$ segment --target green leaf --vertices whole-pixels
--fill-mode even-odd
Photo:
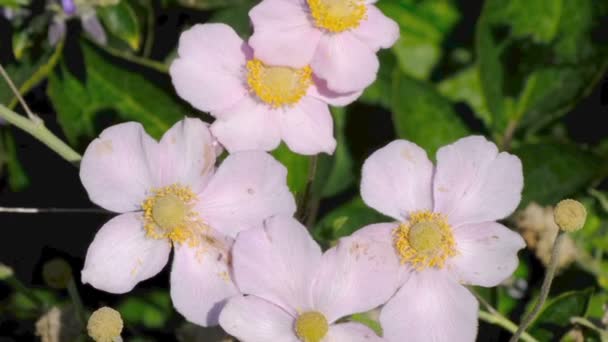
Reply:
[[[482,93],[481,85],[479,75],[479,69],[475,66],[467,68],[444,80],[438,84],[438,91],[447,98],[454,102],[464,102],[469,105],[477,117],[483,121],[488,127],[491,122],[491,115],[486,107]]]
[[[492,129],[495,134],[503,134],[509,125],[515,124],[520,128],[526,128],[531,132],[537,131],[548,123],[565,114],[582,98],[586,96],[595,85],[608,66],[608,44],[596,42],[593,37],[594,30],[602,25],[601,21],[608,13],[600,3],[592,0],[517,0],[513,1],[487,0],[477,26],[476,46],[482,90],[486,104],[492,115]]]
[[[600,161],[596,156],[574,145],[551,143],[521,145],[512,151],[522,160],[524,175],[524,189],[520,206],[526,206],[531,200],[544,205],[553,204],[571,195],[586,185],[596,175],[596,171]]]
[[[241,38],[245,39],[252,34],[252,27],[250,24],[249,11],[258,3],[250,0],[242,0],[238,1],[239,5],[217,10],[211,17],[209,20],[210,23],[223,23],[230,26],[239,34]],[[225,0],[218,0],[223,1]]]
[[[161,328],[166,324],[173,312],[169,295],[166,291],[152,291],[142,296],[133,296],[129,297],[119,304],[117,308],[124,320],[130,324],[137,325],[143,325],[148,328]]]
[[[405,75],[396,75],[394,80],[392,97],[393,101],[393,119],[398,137],[412,141],[426,150],[431,157],[439,147],[452,142],[468,134],[469,130],[459,117],[455,113],[449,101],[436,92],[433,86],[423,82],[415,80]]]
[[[14,139],[12,133],[8,130],[2,133],[2,139],[5,156],[4,155],[8,173],[8,180],[11,191],[20,191],[26,188],[29,184],[29,179],[25,171],[18,158]]]
[[[330,197],[336,195],[349,187],[355,180],[353,169],[353,161],[349,149],[344,131],[345,129],[347,114],[345,108],[332,108],[332,114],[334,122],[337,145],[335,152],[332,156],[324,154],[320,156],[320,167],[328,170],[319,174],[320,180],[318,183],[320,188],[317,192],[323,197]]]
[[[351,321],[358,322],[365,325],[374,331],[378,336],[382,336],[383,332],[381,324],[376,320],[371,317],[372,316],[367,313],[356,313],[358,314],[353,314],[350,318]]]
[[[109,6],[99,7],[97,12],[105,26],[112,34],[126,43],[135,51],[139,50],[142,41],[140,25],[135,11],[127,1],[123,0],[115,5]]]
[[[437,0],[420,1],[406,0],[384,0],[377,4],[384,14],[396,21],[400,25],[401,36],[392,49],[397,57],[398,64],[404,73],[418,79],[428,79],[432,70],[439,61],[442,55],[442,42],[460,18],[460,15],[453,1]]]
[[[528,332],[540,341],[556,341],[568,330],[571,324],[569,319],[576,316],[584,317],[587,310],[594,289],[589,288],[581,291],[574,291],[563,293],[547,302],[536,320]]]
[[[316,225],[313,233],[316,239],[327,244],[331,244],[338,239],[342,237],[347,236],[366,225],[374,223],[391,222],[394,220],[383,215],[368,207],[358,195],[348,202],[335,209],[324,216]]]
[[[289,189],[296,195],[301,195],[304,191],[306,186],[309,166],[310,157],[294,153],[282,142],[279,147],[272,152],[272,155],[288,169],[287,182]]]
[[[9,7],[14,8],[18,7],[25,6],[29,5],[30,1],[28,0],[0,0],[0,7]]]
[[[182,6],[196,9],[201,10],[213,10],[215,9],[229,7],[241,4],[247,2],[247,0],[176,0]]]
[[[49,78],[47,93],[57,113],[59,122],[69,142],[76,145],[80,138],[92,138],[98,133],[94,123],[96,116],[103,111],[114,110],[121,120],[141,122],[149,134],[158,138],[187,112],[185,108],[165,91],[138,74],[111,64],[109,58],[86,44],[82,45],[85,62],[86,82],[82,82],[73,75],[63,66],[59,72],[52,74]]]

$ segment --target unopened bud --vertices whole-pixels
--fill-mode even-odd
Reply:
[[[123,328],[123,322],[119,312],[109,307],[102,307],[94,312],[90,317],[87,326],[88,335],[96,342],[112,342],[121,340],[120,336]]]
[[[69,282],[72,278],[72,271],[70,265],[66,261],[62,259],[57,258],[49,261],[43,265],[42,275],[44,280],[47,285],[53,288],[58,289],[62,289],[66,288]]]
[[[13,270],[9,267],[4,264],[0,263],[0,280],[4,280],[9,278],[13,276],[14,274]]]
[[[587,213],[585,207],[580,202],[570,199],[565,199],[558,203],[554,210],[554,218],[556,223],[560,228],[562,230],[568,232],[574,232],[582,229],[585,223]]]

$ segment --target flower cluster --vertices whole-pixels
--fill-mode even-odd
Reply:
[[[217,119],[210,127],[198,119],[187,118],[177,123],[157,142],[135,122],[110,127],[89,145],[81,161],[80,178],[93,203],[119,214],[101,227],[87,253],[81,280],[101,290],[122,294],[161,271],[173,250],[170,293],[175,309],[190,321],[203,326],[219,325],[241,341],[473,341],[476,335],[477,301],[463,285],[495,286],[507,278],[517,266],[517,251],[525,246],[521,237],[495,221],[508,216],[519,204],[523,182],[521,163],[514,155],[498,152],[496,146],[482,137],[468,137],[439,149],[435,168],[421,148],[410,142],[398,140],[373,153],[363,165],[361,194],[366,204],[397,221],[366,226],[323,253],[304,226],[294,219],[295,201],[286,184],[287,169],[267,153],[283,141],[295,152],[303,154],[332,153],[336,146],[328,105],[345,105],[355,100],[374,79],[378,67],[377,50],[392,46],[399,34],[398,27],[368,0],[264,0],[249,13],[256,31],[247,44],[229,27],[222,24],[197,25],[181,35],[177,58],[171,66],[171,76],[178,94],[197,108],[209,112]],[[348,316],[381,307],[382,338],[363,324],[343,321]],[[224,147],[231,153],[216,166]]]

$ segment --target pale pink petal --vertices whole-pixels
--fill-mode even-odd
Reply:
[[[374,82],[379,66],[379,62],[374,50],[355,36],[352,32],[345,32],[335,35],[324,35],[321,39],[311,64],[314,73],[321,78],[327,81],[328,88],[340,93],[354,92],[362,90]]]
[[[358,91],[347,93],[338,93],[331,90],[327,87],[326,81],[319,78],[313,75],[314,83],[309,89],[307,95],[318,99],[326,103],[331,105],[340,107],[345,106],[353,102],[358,99],[361,95],[363,91]]]
[[[431,182],[432,182],[433,167],[424,150],[409,141],[397,140],[376,151],[365,161],[362,170],[361,195],[366,204],[384,214],[400,221],[406,220],[411,212],[419,210],[427,210],[432,208]]]
[[[337,245],[324,253],[313,287],[313,299],[315,309],[323,312],[330,323],[344,317],[355,313],[368,311],[382,305],[393,295],[397,288],[400,264],[392,248],[383,241],[367,238],[361,234],[340,239]]]
[[[258,150],[269,151],[277,148],[281,140],[280,126],[277,113],[268,106],[258,102],[249,96],[247,96],[240,101],[234,106],[222,112],[221,116],[211,125],[211,130],[223,146],[230,152],[250,150]]]
[[[254,296],[236,296],[228,301],[220,316],[220,325],[227,333],[242,341],[249,342],[267,342],[271,341],[298,342],[299,340],[294,333],[294,317],[279,307],[267,301]]]
[[[133,289],[136,284],[157,274],[167,263],[171,246],[168,240],[158,240],[147,237],[142,225],[141,213],[126,213],[113,218],[104,225],[97,233],[87,252],[84,267],[81,273],[81,277],[84,284],[88,283],[97,289],[112,293],[126,293]]]
[[[362,21],[358,27],[352,31],[354,35],[375,51],[377,51],[382,48],[389,48],[395,44],[400,34],[400,30],[397,23],[383,14],[377,7],[371,5],[367,7],[367,15],[366,20]]]
[[[442,270],[429,270],[413,274],[410,278],[398,292],[383,308],[380,315],[380,322],[383,328],[383,337],[389,341],[405,341],[466,342],[475,341],[477,330],[477,317],[478,303],[471,293]]]
[[[176,124],[164,134],[160,142],[161,160],[161,164],[158,168],[160,172],[161,185],[166,186],[173,184],[178,184],[190,186],[192,190],[196,193],[200,192],[204,187],[213,173],[216,158],[214,140],[207,125],[199,119],[190,118],[186,118],[176,123]]]
[[[311,237],[306,228],[294,219],[283,216],[276,216],[267,221],[264,228],[253,229],[239,233],[233,248],[233,270],[236,283],[244,294],[251,294],[265,299],[280,306],[294,316],[299,312],[304,312],[312,309],[311,289],[315,274],[321,262],[321,249]]]
[[[344,323],[331,325],[327,334],[323,341],[332,342],[381,342],[386,340],[378,336],[374,331],[362,324],[350,322],[351,323]]]
[[[249,13],[254,29],[254,33],[249,40],[249,43],[255,51],[255,56],[266,63],[273,65],[286,65],[296,67],[303,67],[311,62],[322,32],[314,26],[309,17],[307,6],[304,1],[282,0],[264,0],[253,8]]]
[[[84,31],[98,44],[103,45],[107,45],[107,36],[105,31],[94,10],[89,11],[81,16],[81,23]]]
[[[437,164],[436,173],[433,185],[435,206],[434,211],[447,215],[449,221],[454,227],[461,224],[494,221],[505,217],[512,213],[520,202],[523,185],[523,175],[521,161],[515,156],[505,152],[499,153],[495,144],[488,141],[482,136],[472,136],[458,140],[452,144],[440,148],[437,153]]]
[[[200,196],[198,211],[207,224],[224,234],[234,237],[240,231],[256,227],[262,227],[263,221],[269,217],[276,215],[293,215],[296,208],[294,199],[286,183],[287,171],[285,167],[268,154],[260,151],[245,151],[229,155],[221,164],[214,176]]]
[[[202,326],[213,326],[218,324],[219,315],[227,300],[239,293],[231,278],[230,271],[228,264],[231,239],[220,237],[216,234],[213,238],[213,245],[206,243],[200,246],[191,247],[187,244],[177,245],[174,250],[174,258],[171,273],[171,280],[170,293],[175,309],[189,321]]]
[[[332,155],[336,147],[336,141],[333,135],[333,119],[327,105],[320,100],[310,97],[304,97],[300,102],[293,107],[285,110],[281,115],[281,129],[282,137],[289,149],[296,153],[306,155],[313,155],[322,152]]]
[[[156,143],[144,130],[141,124],[132,122],[115,125],[106,129],[87,147],[80,164],[80,179],[92,202],[106,209],[117,212],[127,212],[139,209],[146,196],[146,192],[157,183],[152,170],[154,165],[151,160],[157,149]]]
[[[226,108],[234,104],[248,93],[245,84],[245,69],[246,57],[244,52],[245,44],[232,28],[223,24],[198,24],[181,34],[178,47],[178,57],[172,63],[170,69],[171,78],[178,95],[200,110],[209,112]]]
[[[518,264],[517,252],[525,246],[525,242],[519,234],[496,222],[487,222],[485,223],[461,226],[454,230],[454,236],[459,254],[451,259],[452,270],[461,283],[472,285],[477,285],[489,287],[497,286],[514,272]]]
[[[411,272],[411,269],[408,264],[403,264],[394,247],[394,232],[400,223],[394,222],[392,223],[381,223],[368,225],[361,228],[352,234],[353,237],[360,237],[374,241],[376,243],[383,245],[386,250],[390,252],[390,256],[394,259],[390,262],[396,266],[394,272],[397,273],[397,282],[398,286],[402,285],[408,279]]]

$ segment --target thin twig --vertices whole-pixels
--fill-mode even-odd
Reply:
[[[301,197],[298,208],[297,215],[301,222],[306,223],[310,221],[309,217],[314,207],[313,203],[311,203],[314,199],[313,189],[314,181],[316,176],[318,165],[318,155],[314,155],[310,157],[309,163],[309,167],[306,185]]]
[[[106,214],[110,213],[110,212],[100,208],[36,208],[14,207],[0,207],[0,213],[30,214],[55,213],[78,213]]]
[[[514,333],[517,329],[517,325],[505,317],[501,315],[492,314],[482,310],[479,310],[479,319],[488,323],[492,324],[497,325],[512,333]],[[539,341],[527,333],[525,331],[520,338],[526,342],[537,342]]]
[[[0,63],[0,74],[2,75],[9,87],[12,91],[27,114],[29,119],[34,122],[40,123],[43,121],[39,117],[32,112],[30,108],[21,95],[19,91],[2,65]]]
[[[550,262],[548,267],[541,287],[541,291],[537,302],[534,307],[524,318],[520,324],[518,329],[509,341],[510,342],[516,342],[525,330],[534,322],[541,310],[548,296],[551,286],[552,281],[555,275],[559,258],[559,253],[561,249],[562,240],[564,240],[567,233],[560,231],[554,242]]]

